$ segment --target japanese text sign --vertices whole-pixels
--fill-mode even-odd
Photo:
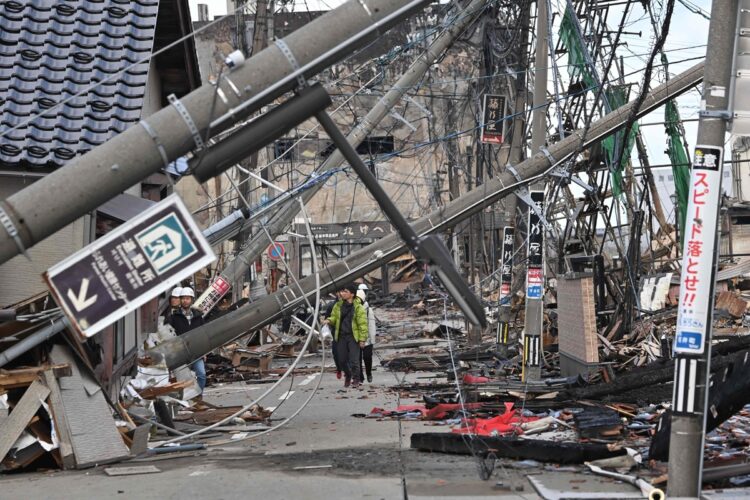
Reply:
[[[501,144],[503,141],[503,136],[506,96],[484,94],[483,103],[483,120],[480,141],[486,143]]]
[[[70,320],[75,329],[84,337],[90,337],[143,304],[167,290],[213,261],[215,256],[190,214],[178,196],[173,195],[52,267],[43,275],[55,299]]]
[[[501,264],[501,298],[509,296],[511,292],[514,246],[514,227],[506,226],[503,230],[503,234]]]
[[[674,351],[683,353],[700,354],[704,352],[706,335],[709,330],[712,316],[709,309],[712,303],[710,293],[713,276],[719,202],[721,191],[723,149],[714,147],[696,146],[690,181],[690,195],[686,212],[685,243],[682,265],[679,306]]]
[[[222,276],[218,276],[214,281],[194,303],[193,307],[200,310],[204,316],[211,311],[231,288],[231,284]]]
[[[528,267],[542,267],[543,263],[544,227],[539,216],[533,207],[529,207],[528,216],[528,232],[527,245]],[[532,200],[540,211],[544,210],[544,191],[531,191],[530,195]]]

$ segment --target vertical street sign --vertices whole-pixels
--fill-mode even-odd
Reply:
[[[501,263],[501,284],[499,306],[509,305],[512,288],[513,254],[514,256],[514,228],[511,226],[504,226],[503,232]],[[506,346],[509,342],[509,323],[506,321],[499,321],[497,329],[497,346]]]
[[[190,213],[177,195],[173,195],[52,267],[43,276],[57,302],[82,338],[90,337],[122,317],[212,262],[215,256]]]
[[[503,230],[502,255],[501,258],[501,282],[500,299],[501,303],[511,295],[514,245],[514,228],[511,226],[506,226]]]
[[[712,315],[709,309],[711,302],[707,297],[713,281],[716,224],[721,191],[722,169],[722,148],[705,146],[696,146],[690,184],[691,188],[686,215],[685,244],[682,266],[679,307],[674,348],[675,353],[700,355],[704,352],[707,333]]]
[[[541,376],[542,343],[541,339],[543,315],[542,297],[543,293],[543,271],[544,225],[540,217],[544,209],[544,191],[530,191],[530,197],[533,205],[529,206],[527,222],[527,259],[525,320],[523,342],[523,368],[522,377],[524,381],[537,379]]]
[[[483,119],[480,137],[480,142],[484,143],[499,144],[503,142],[504,121],[506,100],[505,96],[484,94],[483,99]]]
[[[543,286],[543,254],[544,230],[542,221],[533,207],[530,207],[528,212],[527,261],[527,282],[526,295],[527,299],[541,299]],[[532,191],[530,194],[532,200],[540,210],[543,210],[544,202],[544,195],[543,191]]]

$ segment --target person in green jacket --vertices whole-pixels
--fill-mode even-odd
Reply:
[[[366,311],[360,299],[355,295],[357,291],[357,284],[351,284],[344,287],[339,293],[340,298],[333,307],[330,317],[325,321],[334,328],[334,338],[337,344],[338,358],[345,375],[345,387],[352,385],[355,389],[360,386],[362,379],[360,371],[360,353],[368,338],[368,324]]]

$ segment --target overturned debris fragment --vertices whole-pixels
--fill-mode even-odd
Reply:
[[[618,456],[626,453],[625,449],[617,445],[609,445],[589,443],[558,442],[528,439],[497,437],[489,437],[473,438],[469,435],[449,433],[414,433],[411,437],[411,448],[426,451],[471,455],[474,454],[487,455],[491,453],[500,458],[508,458],[520,460],[528,459],[563,464],[578,464],[590,461]]]

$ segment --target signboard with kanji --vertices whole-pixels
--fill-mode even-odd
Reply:
[[[310,224],[310,228],[316,240],[323,241],[352,240],[357,240],[378,239],[391,233],[392,227],[389,222],[383,221],[363,221],[359,222],[353,222],[346,224]],[[307,227],[303,224],[297,224],[295,232],[306,236],[307,232]]]
[[[178,196],[172,195],[83,249],[50,268],[43,275],[56,301],[68,317],[76,330],[84,337],[90,337],[114,322],[212,262],[216,257],[189,212]]]
[[[213,282],[196,301],[193,306],[193,307],[198,309],[205,315],[211,311],[222,298],[231,288],[231,284],[226,279],[219,275]]]
[[[530,206],[528,213],[528,232],[527,243],[528,267],[542,267],[543,263],[543,257],[544,229],[542,221],[536,211]],[[544,210],[544,191],[531,191],[530,195],[532,200],[540,211]]]
[[[501,299],[509,296],[511,292],[513,263],[514,245],[514,227],[506,226],[503,230],[503,234],[501,264]]]
[[[680,294],[674,352],[694,354],[703,354],[705,347],[705,341],[712,317],[710,306],[712,302],[709,296],[710,285],[713,279],[715,246],[722,175],[722,159],[723,149],[698,145],[695,150],[690,181],[690,195],[686,212],[685,247],[682,263]]]
[[[491,95],[485,94],[483,101],[483,121],[481,131],[480,141],[484,143],[501,144],[503,141],[503,137],[506,97],[499,95]]]
[[[527,243],[527,280],[526,295],[527,299],[541,299],[543,286],[543,261],[544,229],[542,221],[534,207],[529,207],[527,223],[528,230]],[[544,191],[531,191],[530,196],[539,211],[543,211],[544,207]]]

